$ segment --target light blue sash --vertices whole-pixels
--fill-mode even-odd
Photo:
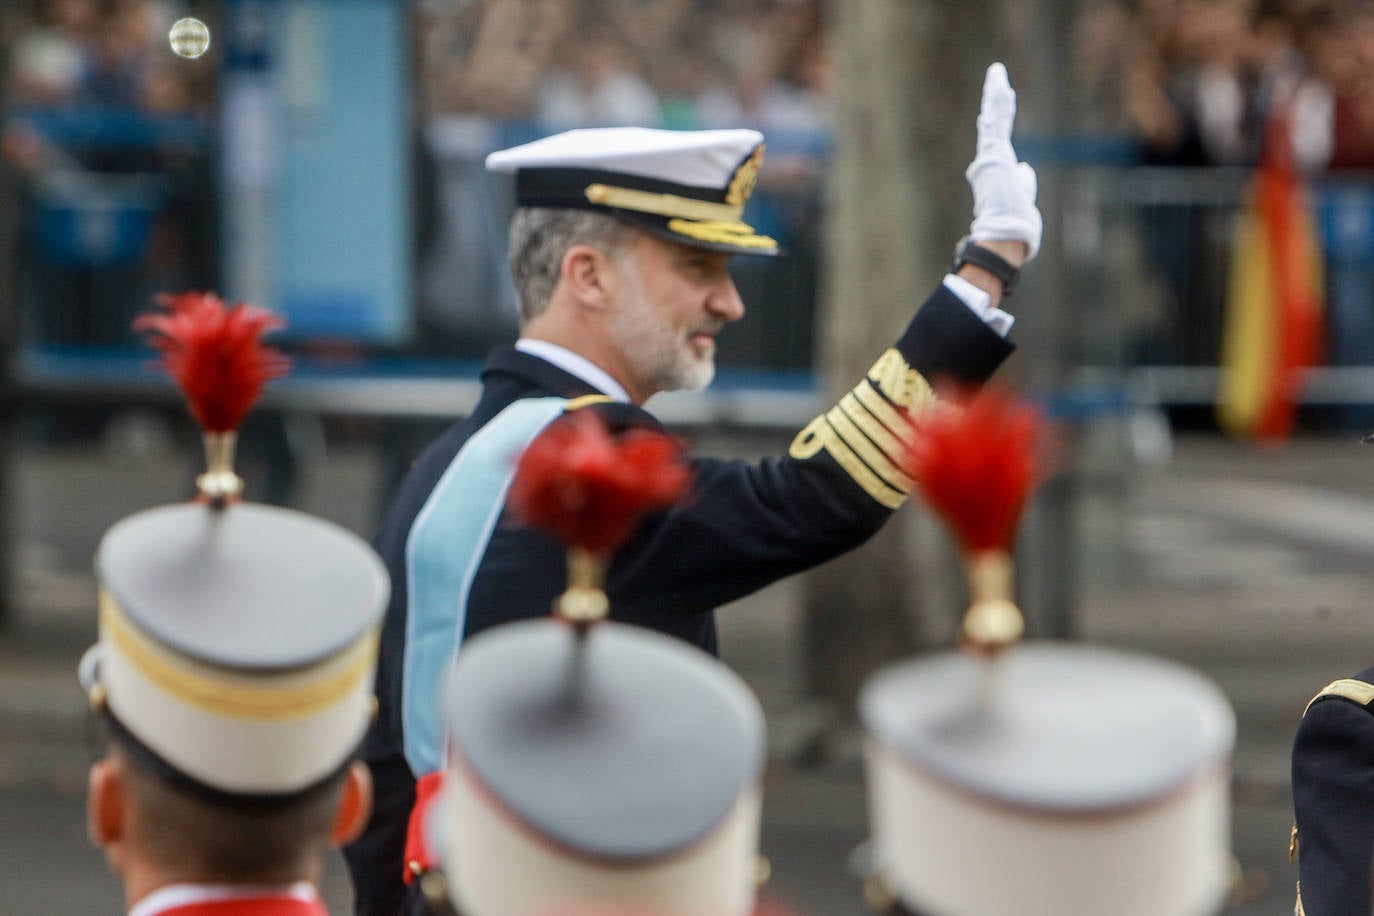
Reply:
[[[457,453],[414,520],[407,539],[405,556],[408,598],[402,701],[405,756],[416,778],[442,769],[447,758],[442,700],[444,679],[462,640],[471,586],[503,508],[519,454],[546,425],[562,413],[569,400],[560,396],[517,400],[477,431]]]

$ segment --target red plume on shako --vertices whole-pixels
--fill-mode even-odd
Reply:
[[[581,411],[566,415],[548,426],[526,449],[519,460],[510,498],[514,511],[529,524],[546,529],[567,546],[601,554],[616,549],[628,538],[641,514],[672,506],[685,493],[690,477],[677,444],[668,436],[643,430],[634,430],[615,440],[601,421],[591,412]]]
[[[1029,493],[1043,476],[1040,445],[1043,424],[1038,408],[997,389],[987,388],[977,395],[962,399],[962,408],[933,410],[914,423],[918,434],[909,452],[910,468],[929,503],[955,531],[965,551],[1011,550]]]
[[[161,364],[181,388],[193,415],[203,429],[208,469],[196,480],[201,495],[216,507],[241,496],[244,481],[232,470],[237,430],[268,380],[287,374],[291,363],[280,351],[261,344],[262,334],[285,326],[282,318],[265,309],[242,303],[228,307],[213,293],[160,294],[155,301],[165,312],[150,312],[136,317],[132,329],[148,333],[148,342],[161,353]]]
[[[208,432],[226,432],[236,430],[259,395],[265,381],[287,374],[291,364],[281,352],[261,344],[262,334],[285,326],[283,319],[268,310],[241,302],[229,308],[213,293],[160,294],[155,301],[167,312],[141,314],[133,323],[134,330],[149,332],[148,342],[162,353],[162,364],[183,391],[198,423]]]
[[[1032,489],[1043,479],[1043,424],[1037,408],[991,386],[973,395],[954,396],[955,406],[936,408],[913,422],[915,435],[906,457],[907,470],[917,480],[930,506],[942,517],[958,539],[963,553],[973,601],[960,632],[966,647],[993,655],[1018,642],[1025,627],[1021,613],[1012,601],[1012,552],[1021,515]]]
[[[549,531],[567,547],[568,589],[555,601],[555,614],[582,628],[606,616],[609,601],[601,587],[609,557],[627,539],[643,514],[672,507],[686,492],[692,477],[676,442],[664,433],[634,429],[616,439],[600,418],[587,410],[566,414],[547,426],[520,455],[509,499],[514,513],[527,524]]]

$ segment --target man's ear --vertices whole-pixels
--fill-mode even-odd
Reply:
[[[615,300],[619,279],[615,264],[604,252],[590,245],[577,244],[568,248],[560,263],[560,280],[576,301],[592,308],[605,308]]]
[[[359,836],[368,822],[372,810],[373,785],[370,771],[366,764],[355,760],[346,771],[343,790],[330,834],[331,842],[338,846],[347,845]]]
[[[88,834],[92,842],[112,856],[125,834],[127,810],[127,783],[121,767],[113,757],[107,757],[92,764],[88,779],[87,816]]]

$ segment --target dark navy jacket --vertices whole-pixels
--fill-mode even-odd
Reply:
[[[401,913],[403,848],[416,777],[442,769],[445,751],[439,696],[445,672],[463,639],[492,626],[546,614],[565,585],[565,551],[550,536],[517,525],[503,510],[515,458],[541,428],[594,391],[585,382],[532,355],[508,348],[494,351],[482,373],[482,397],[472,414],[449,429],[425,450],[399,488],[374,544],[388,565],[394,588],[383,632],[376,687],[380,713],[362,749],[374,775],[377,797],[373,819],[363,837],[346,851],[361,914]],[[714,608],[839,555],[871,537],[902,501],[911,483],[896,465],[901,439],[911,434],[903,419],[907,407],[917,411],[933,397],[927,380],[950,379],[970,386],[983,382],[1014,348],[941,285],[912,320],[902,337],[848,396],[800,433],[787,456],[752,462],[695,457],[693,492],[679,507],[646,521],[609,567],[606,585],[613,618],[675,635],[713,654],[717,649]],[[660,426],[652,414],[631,404],[592,404],[614,429]]]
[[[1333,682],[1314,699],[1303,716],[1295,738],[1292,755],[1292,782],[1299,875],[1299,912],[1311,916],[1368,916],[1371,912],[1371,880],[1374,874],[1374,709],[1374,667],[1351,678]]]

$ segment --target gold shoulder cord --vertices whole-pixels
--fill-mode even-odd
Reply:
[[[574,411],[594,404],[603,403],[609,403],[614,402],[612,398],[608,396],[600,394],[590,394],[571,399],[565,404],[564,409],[565,413]]]

